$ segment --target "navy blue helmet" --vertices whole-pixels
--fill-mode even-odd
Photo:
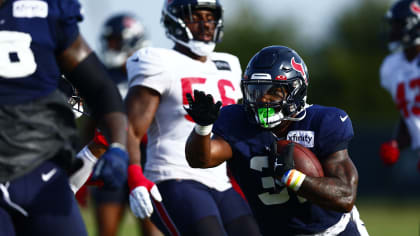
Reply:
[[[223,9],[219,1],[220,0],[165,0],[164,6],[162,12],[162,16],[161,21],[165,29],[168,38],[189,48],[195,53],[199,55],[205,55],[212,51],[213,51],[215,43],[220,42],[223,35]],[[198,45],[193,44],[200,40],[195,39],[189,28],[185,25],[184,19],[190,19],[194,10],[199,10],[202,9],[210,10],[215,18],[215,30],[213,38],[210,42],[199,42]],[[209,46],[209,49],[205,48]]]
[[[387,12],[385,18],[389,24],[388,41],[389,45],[388,46],[391,51],[401,48],[407,48],[416,45],[420,44],[420,5],[418,0],[400,0],[395,2]]]
[[[270,46],[264,48],[254,55],[248,64],[241,82],[241,87],[243,94],[245,107],[251,112],[258,124],[265,128],[272,128],[278,125],[284,120],[299,120],[303,119],[306,113],[304,112],[306,107],[307,89],[309,82],[309,77],[307,68],[303,60],[294,50],[284,46]]]
[[[111,17],[107,20],[103,26],[100,37],[102,58],[104,63],[108,68],[119,67],[124,65],[127,58],[135,51],[149,44],[149,42],[146,38],[145,28],[141,22],[132,14],[124,13],[122,14],[118,14]]]

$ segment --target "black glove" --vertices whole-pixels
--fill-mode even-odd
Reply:
[[[281,180],[281,179],[286,172],[291,169],[294,169],[294,161],[293,156],[294,144],[295,143],[291,142],[286,146],[282,149],[280,153],[277,152],[277,142],[273,142],[272,147],[270,149],[270,154],[269,159],[271,160],[274,176],[276,180]],[[275,182],[281,185],[281,181],[277,181]]]
[[[194,90],[194,100],[190,93],[185,94],[189,104],[189,108],[183,107],[187,112],[198,125],[205,126],[212,124],[215,122],[218,116],[220,108],[222,104],[220,101],[214,103],[212,95],[208,94],[206,95],[203,91]]]

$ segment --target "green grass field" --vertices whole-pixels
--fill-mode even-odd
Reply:
[[[357,205],[362,219],[366,225],[370,236],[419,236],[420,218],[420,199],[416,200],[388,199],[380,199],[371,198],[367,199],[359,199]],[[121,236],[140,236],[137,226],[137,222],[132,215],[128,213],[124,219],[123,226],[120,233]],[[91,210],[87,209],[82,209],[83,216],[85,220],[90,236],[95,236],[96,234],[93,215]]]

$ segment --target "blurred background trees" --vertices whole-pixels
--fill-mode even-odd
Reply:
[[[316,44],[313,43],[311,38],[300,37],[299,32],[306,26],[296,25],[293,18],[285,19],[279,18],[268,23],[255,12],[245,6],[240,11],[240,16],[233,21],[226,22],[224,39],[216,48],[220,51],[226,51],[238,56],[244,70],[249,59],[263,47],[270,45],[284,45],[296,49],[304,59],[308,67],[310,76],[310,84],[308,100],[312,103],[316,103],[339,107],[344,109],[351,114],[353,121],[376,121],[379,116],[384,122],[396,120],[398,113],[392,107],[392,100],[379,85],[378,70],[382,60],[387,53],[384,37],[382,31],[384,23],[382,20],[388,6],[376,1],[368,0],[349,10],[339,17],[332,26],[326,39]]]
[[[384,167],[379,158],[378,151],[381,143],[391,138],[399,113],[396,109],[389,94],[380,86],[379,75],[379,68],[384,58],[387,54],[384,15],[389,6],[387,2],[371,0],[365,0],[345,12],[332,22],[328,34],[321,40],[314,42],[312,38],[299,34],[305,29],[305,25],[298,25],[295,18],[272,17],[270,21],[265,20],[248,6],[243,4],[237,18],[226,22],[224,39],[217,47],[217,51],[226,51],[238,56],[244,70],[250,58],[263,47],[271,45],[284,45],[295,49],[305,61],[308,67],[310,78],[310,83],[308,91],[308,102],[329,106],[334,106],[345,110],[351,117],[355,132],[355,136],[349,148],[350,155],[358,168],[360,177],[359,190],[362,195],[376,195],[383,194],[400,196],[404,193],[411,194],[420,192],[420,188],[412,188],[418,184],[419,173],[416,169],[417,160],[409,153],[403,153],[400,161],[393,167]]]

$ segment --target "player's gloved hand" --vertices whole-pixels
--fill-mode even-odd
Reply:
[[[116,189],[122,187],[126,183],[127,179],[128,154],[123,145],[118,143],[112,143],[109,148],[101,157],[97,162],[93,170],[93,173],[91,179],[92,181],[103,180],[104,184],[104,188],[112,189]]]
[[[183,107],[187,112],[197,124],[203,126],[207,126],[213,124],[216,120],[218,116],[220,108],[222,104],[219,100],[215,104],[211,94],[206,95],[203,91],[194,90],[194,98],[192,98],[191,94],[187,92],[186,97],[189,104],[189,108]]]
[[[277,152],[277,142],[275,142],[270,150],[270,160],[274,160],[272,162],[275,183],[281,187],[287,186],[286,187],[296,192],[300,189],[304,180],[305,180],[306,176],[305,174],[295,169],[295,165],[293,157],[295,143],[291,142],[284,147],[282,149],[280,152]]]
[[[156,185],[145,177],[140,166],[133,164],[128,167],[128,184],[130,191],[129,201],[130,203],[130,207],[135,216],[143,219],[151,216],[153,212],[153,205],[151,199],[152,196],[155,201],[161,202],[162,198],[158,189]]]
[[[396,163],[399,157],[400,153],[397,141],[396,140],[392,140],[382,144],[380,147],[380,155],[381,159],[385,165],[392,165]]]
[[[279,152],[277,150],[277,142],[274,142],[271,147],[270,150],[269,158],[272,165],[274,176],[276,180],[281,180],[281,179],[289,170],[294,169],[294,163],[293,156],[294,144],[292,141]],[[275,181],[280,185],[283,185],[279,181]]]

